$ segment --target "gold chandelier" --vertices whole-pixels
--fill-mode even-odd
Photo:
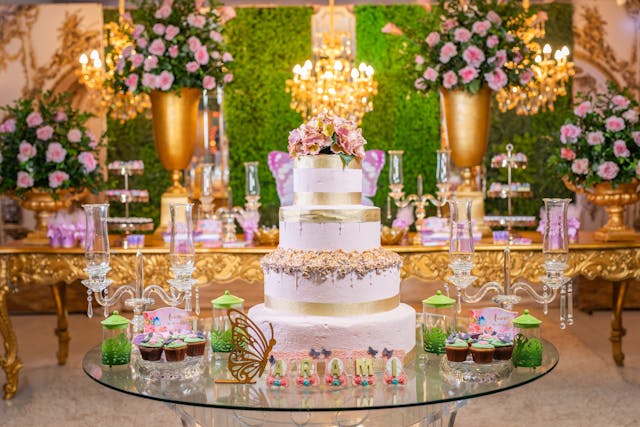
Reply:
[[[497,92],[496,99],[502,112],[513,110],[519,115],[534,115],[541,111],[552,111],[557,97],[566,95],[566,85],[571,77],[575,74],[573,62],[569,60],[570,53],[569,48],[565,46],[555,51],[553,57],[551,45],[545,44],[543,48],[536,40],[542,39],[545,35],[544,20],[537,14],[526,19],[523,30],[518,34],[525,42],[530,50],[535,53],[534,62],[530,65],[534,75],[525,86],[508,86]],[[523,3],[526,11],[528,8],[528,0]]]
[[[94,49],[89,54],[83,53],[79,59],[80,69],[76,71],[79,81],[89,89],[90,97],[98,115],[108,111],[111,118],[123,122],[134,118],[139,114],[149,110],[150,102],[148,95],[143,93],[135,95],[130,92],[123,93],[116,91],[110,83],[113,79],[115,68],[121,53],[126,46],[130,44],[129,36],[132,32],[132,26],[123,19],[124,11],[124,1],[120,0],[120,14],[119,23],[112,22],[104,24],[103,31],[103,47],[110,47],[105,56],[104,61],[101,60],[99,52]]]
[[[329,13],[329,33],[322,33],[313,48],[313,57],[302,65],[296,64],[293,70],[293,78],[286,81],[287,90],[292,96],[290,107],[301,113],[304,119],[309,118],[324,112],[353,120],[359,124],[365,114],[373,109],[372,97],[377,93],[377,83],[373,78],[374,71],[373,67],[362,62],[356,67],[353,60],[353,53],[349,42],[350,34],[344,32],[337,34],[334,29],[334,0],[330,0]]]

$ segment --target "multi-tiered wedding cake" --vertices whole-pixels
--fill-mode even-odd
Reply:
[[[362,178],[361,161],[364,143],[359,130],[350,122],[320,116],[292,132],[288,148],[294,157],[294,205],[280,208],[280,246],[263,259],[265,303],[252,308],[248,314],[265,332],[272,323],[277,342],[275,350],[288,352],[326,349],[352,351],[374,349],[381,351],[385,348],[409,353],[415,346],[415,310],[399,301],[401,257],[380,247],[380,209],[361,205]],[[341,150],[351,157],[323,154],[322,139],[313,133],[319,130],[334,152]]]

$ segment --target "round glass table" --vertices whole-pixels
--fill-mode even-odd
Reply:
[[[100,345],[89,351],[83,359],[83,369],[88,376],[103,386],[138,397],[152,399],[166,403],[180,416],[183,426],[231,427],[240,426],[373,426],[453,425],[458,409],[464,405],[466,400],[504,391],[524,385],[540,378],[555,368],[559,359],[558,351],[550,342],[543,340],[544,347],[542,365],[536,368],[515,368],[498,380],[473,382],[456,380],[442,374],[443,357],[432,358],[406,365],[407,385],[384,385],[381,372],[375,385],[369,387],[351,386],[336,389],[329,386],[306,387],[293,384],[287,388],[275,389],[259,378],[256,384],[232,384],[216,383],[214,379],[222,377],[226,368],[212,361],[210,355],[205,355],[202,373],[189,380],[151,380],[148,376],[139,374],[134,354],[130,365],[110,367],[102,364]]]

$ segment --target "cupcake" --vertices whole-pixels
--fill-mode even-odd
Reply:
[[[479,341],[472,344],[471,347],[471,354],[474,362],[480,364],[487,364],[492,362],[495,349],[493,345],[486,341]]]
[[[185,359],[187,350],[187,345],[184,341],[175,339],[177,340],[168,340],[164,343],[164,347],[165,358],[167,362],[181,361]]]
[[[187,356],[202,356],[204,353],[206,341],[203,336],[201,332],[194,334],[190,334],[185,337],[184,341],[187,345]]]
[[[495,351],[493,356],[494,360],[507,360],[511,359],[513,350],[513,342],[505,337],[497,337],[489,342],[495,347]]]
[[[445,350],[447,358],[450,362],[462,362],[466,361],[467,356],[468,352],[468,344],[463,340],[456,338],[447,340],[445,347]]]
[[[142,340],[138,346],[142,359],[148,361],[159,361],[162,355],[164,342],[163,339],[157,336],[152,336],[151,334]]]

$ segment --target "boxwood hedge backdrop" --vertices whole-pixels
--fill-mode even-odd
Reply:
[[[227,23],[226,36],[236,61],[234,82],[225,89],[231,169],[231,184],[234,203],[241,205],[244,199],[244,161],[260,160],[262,222],[269,225],[276,221],[279,204],[274,181],[266,165],[267,153],[273,150],[286,151],[288,132],[303,122],[301,116],[289,108],[290,96],[285,90],[285,81],[290,78],[293,65],[304,62],[311,54],[310,22],[313,9],[309,7],[279,7],[275,8],[239,8],[235,19]],[[411,27],[425,35],[438,25],[438,11],[426,12],[421,6],[407,5],[355,7],[356,25],[357,62],[363,61],[373,65],[379,93],[374,98],[374,110],[364,117],[362,127],[370,149],[401,149],[405,151],[405,173],[406,191],[415,192],[417,175],[423,175],[426,191],[434,191],[435,151],[440,145],[440,115],[438,93],[422,96],[413,90],[413,46],[403,38],[382,33],[381,29],[388,22],[393,22],[404,28]],[[529,156],[530,167],[514,174],[514,181],[530,182],[534,190],[534,199],[515,202],[515,213],[537,215],[543,197],[569,195],[558,179],[551,179],[545,164],[549,154],[556,146],[556,135],[570,108],[570,97],[556,101],[555,110],[530,117],[500,112],[495,104],[492,108],[490,145],[485,162],[510,142]],[[150,189],[150,203],[146,206],[133,206],[131,214],[150,216],[158,221],[160,196],[169,183],[168,176],[158,161],[155,151],[149,118],[142,116],[123,124],[108,119],[109,159],[141,159],[145,161],[145,175],[132,181],[132,187]],[[548,13],[546,40],[555,48],[566,45],[572,48],[572,4],[550,4],[537,6]],[[374,199],[376,206],[385,207],[387,192],[387,170],[385,166],[378,182],[378,191]],[[487,213],[505,213],[506,201],[487,201]],[[506,180],[506,171],[487,170],[487,181]],[[117,15],[109,10],[105,15],[105,21],[117,19]],[[122,185],[111,177],[110,188]],[[114,206],[112,214],[118,215],[119,206]]]

